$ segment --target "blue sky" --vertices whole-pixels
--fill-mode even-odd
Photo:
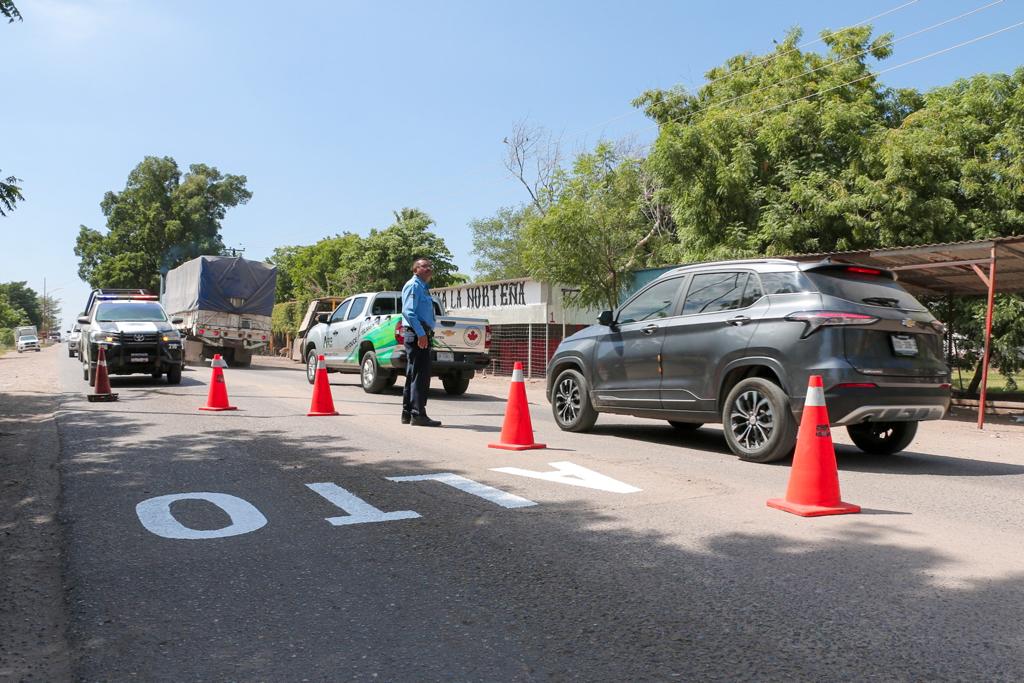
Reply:
[[[80,224],[103,228],[99,203],[105,190],[122,189],[128,172],[146,155],[172,155],[183,168],[198,161],[247,176],[254,196],[248,205],[231,210],[222,231],[227,245],[245,247],[247,258],[265,258],[277,245],[310,243],[345,229],[361,233],[389,224],[392,210],[413,205],[431,213],[463,272],[473,272],[468,221],[524,199],[523,191],[504,174],[502,137],[523,118],[563,135],[569,151],[591,145],[600,137],[635,136],[641,143],[652,139],[656,129],[628,103],[644,89],[681,84],[696,88],[706,70],[740,51],[764,52],[793,25],[804,28],[805,40],[896,7],[907,0],[870,0],[858,3],[733,1],[705,2],[318,2],[89,0],[16,0],[25,22],[0,26],[0,59],[4,65],[0,105],[0,171],[22,178],[26,201],[1,222],[0,281],[25,280],[41,291],[44,277],[64,303],[66,322],[83,304],[89,288],[77,278],[73,243]],[[1024,62],[1024,27],[884,75],[886,84],[926,89],[980,72],[1010,71]],[[897,45],[888,67],[1024,20],[1023,0],[1007,0],[997,6]],[[920,0],[875,22],[877,30],[904,35],[985,4],[988,0]]]

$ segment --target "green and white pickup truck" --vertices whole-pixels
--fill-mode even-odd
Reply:
[[[332,313],[316,314],[317,322],[306,331],[302,341],[303,357],[309,382],[314,383],[318,355],[324,354],[328,372],[360,373],[362,388],[369,393],[378,393],[394,385],[396,378],[406,370],[406,356],[402,339],[401,293],[396,291],[359,293],[343,300]],[[440,302],[434,299],[436,326],[434,330],[432,375],[441,377],[445,391],[452,395],[464,394],[475,371],[488,366],[491,331],[487,320],[446,316]]]

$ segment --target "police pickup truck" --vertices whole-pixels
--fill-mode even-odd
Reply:
[[[303,354],[309,382],[314,383],[318,355],[324,354],[328,372],[359,373],[364,391],[376,394],[393,385],[406,366],[406,357],[402,335],[401,292],[386,291],[356,294],[343,300],[331,313],[317,314],[317,323],[308,329],[302,341]],[[491,330],[487,320],[446,316],[440,302],[434,299],[435,323],[432,357],[432,374],[441,378],[445,391],[451,395],[461,395],[466,391],[475,371],[486,367],[490,360]]]
[[[157,297],[140,290],[96,290],[91,294],[86,307],[87,313],[76,320],[81,327],[78,354],[83,366],[83,377],[91,386],[95,385],[97,361],[100,346],[104,348],[107,367],[109,375],[148,374],[157,380],[165,373],[169,384],[180,384],[182,372],[182,348],[180,335],[173,325],[181,323],[180,319],[169,319]]]

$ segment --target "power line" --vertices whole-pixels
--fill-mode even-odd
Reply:
[[[833,91],[846,86],[911,65],[995,36],[1002,33],[1024,26],[1024,20],[997,30],[930,53],[888,68],[869,73],[856,79],[822,90],[744,115],[746,118],[787,106],[791,104]]]
[[[876,20],[892,14],[917,3],[920,0],[910,0],[873,16],[839,29],[824,34],[815,39],[804,42],[782,52],[774,53],[761,60],[736,71],[732,71],[720,77],[704,83],[701,87],[705,87],[729,78],[759,66],[763,66],[780,57],[799,50],[804,47],[818,43],[829,37],[850,29],[866,25]],[[636,115],[641,110],[635,109],[570,134],[572,138],[623,119]]]
[[[870,48],[836,61],[828,63],[811,70],[730,98],[713,102],[693,112],[705,111],[718,106],[727,104],[789,82],[803,78],[809,75],[838,65],[863,56],[878,48]],[[985,10],[1004,2],[1006,0],[994,0],[994,1],[958,15],[905,35],[893,39],[878,47],[889,47],[899,42],[925,33],[949,24]]]

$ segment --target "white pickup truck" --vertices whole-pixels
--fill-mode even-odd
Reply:
[[[401,293],[396,291],[358,293],[343,300],[332,313],[317,314],[317,323],[309,328],[302,340],[303,357],[309,382],[314,383],[317,356],[323,354],[329,372],[360,373],[362,388],[369,393],[378,393],[393,385],[406,366],[406,355],[402,338]],[[441,378],[445,391],[452,395],[461,395],[466,391],[475,371],[488,366],[491,331],[487,320],[447,316],[439,302],[435,298],[435,325],[432,358],[432,374]]]

